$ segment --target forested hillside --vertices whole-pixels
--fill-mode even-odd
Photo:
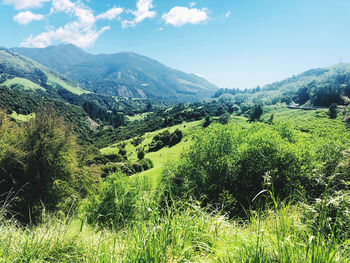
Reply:
[[[259,101],[270,105],[280,102],[289,104],[293,104],[328,107],[333,103],[345,105],[349,102],[350,90],[350,64],[339,64],[326,68],[312,69],[301,74],[284,80],[267,85],[263,87],[259,87],[249,90],[225,89],[218,90],[214,96],[215,98],[229,96],[238,103],[243,102],[255,102]]]
[[[169,68],[150,58],[133,53],[124,52],[115,54],[105,54],[93,55],[85,52],[72,44],[69,45],[51,46],[44,49],[18,48],[13,48],[14,51],[29,57],[48,67],[68,76],[81,84],[86,89],[101,94],[106,95],[136,98],[155,98],[167,101],[195,101],[212,95],[218,88],[204,79],[193,74],[187,74],[180,71]]]

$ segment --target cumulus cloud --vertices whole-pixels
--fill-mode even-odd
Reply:
[[[189,5],[191,8],[193,7],[198,3],[194,2],[190,2]]]
[[[156,12],[150,10],[154,7],[152,3],[154,1],[152,0],[138,0],[137,5],[137,9],[133,11],[132,10],[128,12],[134,15],[134,19],[132,20],[123,20],[122,25],[124,28],[130,26],[134,26],[138,23],[139,23],[148,18],[152,18],[156,16]]]
[[[2,0],[3,4],[11,5],[15,5],[14,6],[16,10],[21,10],[25,9],[42,7],[43,3],[51,1],[49,0]]]
[[[16,15],[13,17],[14,21],[15,21],[21,24],[27,24],[33,21],[37,20],[43,20],[44,18],[44,16],[40,14],[35,14],[29,11],[24,11],[26,12],[21,12]]]
[[[24,47],[33,47],[42,48],[46,47],[51,44],[51,38],[50,33],[46,32],[45,32],[35,37],[32,35],[21,43],[20,45]]]
[[[44,32],[36,36],[31,35],[30,37],[24,40],[21,44],[21,46],[26,47],[34,47],[43,48],[51,45],[53,40],[58,40],[64,43],[71,43],[77,46],[82,48],[91,46],[103,32],[111,28],[108,26],[104,27],[97,31],[95,30],[87,30],[85,33],[76,28],[74,24],[67,24],[66,26],[58,28],[57,30],[53,30],[46,32]]]
[[[69,0],[52,0],[52,2],[51,13],[56,11],[57,12],[72,12],[74,8],[75,6],[76,8],[76,4],[73,3]]]
[[[96,23],[97,18],[94,15],[92,10],[78,2],[72,2],[69,0],[53,0],[50,14],[58,12],[63,12],[72,15],[76,19],[61,27],[44,32],[36,36],[32,35],[21,43],[22,46],[29,47],[45,47],[51,44],[55,40],[65,43],[71,43],[83,48],[91,46],[103,32],[111,28],[107,26],[97,30]]]
[[[171,9],[168,13],[163,15],[162,18],[165,22],[166,24],[170,24],[176,27],[180,27],[186,24],[197,24],[205,21],[209,18],[207,13],[207,9],[203,9],[191,8],[176,6]]]
[[[100,14],[95,18],[99,19],[103,19],[112,20],[116,18],[118,16],[124,11],[123,8],[117,7],[115,7],[103,13]]]

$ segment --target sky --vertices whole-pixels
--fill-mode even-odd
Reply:
[[[171,0],[0,0],[0,45],[8,48],[21,46],[26,47],[42,47],[61,44],[72,43],[93,54],[132,51],[153,58],[166,65],[188,73],[196,73],[222,88],[251,88],[278,81],[312,68],[324,67],[343,62],[350,62],[350,0],[197,0],[193,1]]]

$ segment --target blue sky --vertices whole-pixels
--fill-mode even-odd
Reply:
[[[131,51],[151,57],[169,66],[186,72],[199,74],[220,87],[239,88],[250,88],[286,78],[311,68],[328,66],[341,62],[350,62],[350,0],[200,0],[194,1],[172,0],[117,0],[113,1],[95,0],[0,0],[1,46],[10,47],[20,46],[39,47],[71,42],[91,53],[114,53],[122,51]]]

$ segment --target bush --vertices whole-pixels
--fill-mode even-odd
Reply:
[[[181,142],[183,135],[181,130],[177,129],[176,129],[172,135],[171,135],[169,143],[169,147],[171,147],[179,143],[180,142]]]
[[[122,156],[126,156],[127,151],[123,148],[122,148],[120,149],[119,150],[119,154]]]
[[[143,137],[138,137],[134,138],[131,142],[131,144],[135,147],[136,147],[141,144],[144,139]]]
[[[0,161],[1,173],[5,174],[2,184],[2,188],[3,193],[14,191],[17,195],[13,207],[14,210],[22,215],[22,220],[28,222],[30,219],[35,220],[41,213],[44,207],[49,211],[53,211],[57,209],[67,210],[78,196],[77,189],[81,188],[79,180],[81,179],[77,174],[76,139],[69,128],[64,123],[63,118],[59,117],[52,107],[40,111],[36,113],[36,117],[25,124],[16,138],[16,141],[10,142],[8,149],[3,157]],[[1,126],[6,125],[6,119],[2,121]],[[68,202],[66,200],[71,197]]]
[[[210,116],[206,116],[205,121],[206,122],[204,122],[202,127],[204,128],[208,127],[211,123],[211,121]]]
[[[179,164],[170,166],[164,170],[162,179],[166,189],[165,198],[170,195],[174,198],[187,198],[191,196],[197,199],[203,198],[203,204],[223,204],[225,209],[233,215],[237,214],[244,215],[244,209],[250,209],[253,205],[252,201],[257,194],[264,189],[271,188],[279,198],[286,198],[291,196],[297,191],[303,191],[302,181],[306,181],[313,168],[313,158],[315,154],[313,146],[302,133],[298,133],[287,126],[281,127],[277,126],[271,127],[267,125],[257,123],[245,128],[235,125],[220,126],[216,125],[201,133],[188,154],[184,156]]]
[[[147,159],[143,159],[139,162],[142,166],[142,170],[145,171],[150,169],[154,167],[153,162],[149,159],[145,158]]]
[[[336,103],[332,103],[329,108],[329,115],[331,119],[335,119],[337,116],[337,105]]]
[[[145,156],[145,154],[143,150],[139,150],[141,151],[138,151],[137,156],[139,160],[143,160]]]
[[[151,144],[149,146],[149,152],[155,152],[163,148],[164,147],[165,147],[164,143],[161,141],[156,141],[152,140]]]
[[[261,116],[263,113],[263,108],[261,104],[256,104],[250,109],[249,114],[249,121],[251,122],[259,120]]]

